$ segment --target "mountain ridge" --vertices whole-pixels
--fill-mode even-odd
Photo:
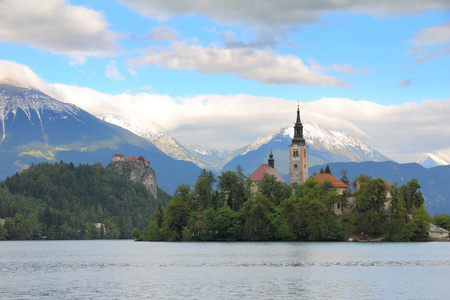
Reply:
[[[202,168],[211,169],[217,172],[234,169],[237,164],[246,165],[239,157],[244,155],[246,159],[255,160],[252,167],[247,171],[251,173],[260,163],[264,162],[270,150],[269,148],[264,155],[253,158],[252,152],[261,148],[268,148],[264,146],[275,139],[283,142],[286,152],[293,135],[293,123],[279,129],[269,134],[258,138],[253,142],[243,147],[236,149],[221,151],[210,149],[206,149],[199,145],[184,143],[180,143],[169,135],[160,133],[153,129],[145,127],[137,123],[118,116],[108,115],[100,115],[99,118],[103,120],[124,128],[131,131],[155,144],[162,151],[174,158],[193,162]],[[320,164],[333,161],[334,158],[337,161],[360,161],[369,160],[382,161],[390,159],[370,147],[358,139],[345,132],[326,129],[319,125],[306,122],[304,125],[304,133],[306,141],[310,148],[316,152],[310,161],[310,165]],[[287,173],[285,158],[281,158],[283,168],[282,173]],[[279,152],[278,159],[282,156]],[[236,160],[240,162],[234,164]],[[248,168],[244,167],[244,171]],[[289,155],[285,153],[282,155]]]
[[[156,171],[159,186],[169,193],[173,193],[177,186],[184,183],[193,184],[195,180],[191,174],[199,174],[201,169],[193,163],[175,160],[161,151],[150,142],[120,127],[101,120],[74,105],[61,102],[37,90],[27,86],[13,85],[2,83],[0,87],[0,122],[2,137],[0,148],[0,177],[4,178],[24,169],[33,163],[62,161],[87,164],[101,162],[104,166],[110,163],[113,153],[121,153],[127,156],[145,156],[151,163],[152,168]]]

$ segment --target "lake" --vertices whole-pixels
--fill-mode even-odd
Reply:
[[[136,242],[129,240],[96,240],[88,241],[0,241],[0,299],[144,299],[287,299],[291,298],[310,299],[332,298],[337,299],[444,299],[449,297],[450,269],[450,243],[441,242],[419,243],[276,243],[198,243]]]

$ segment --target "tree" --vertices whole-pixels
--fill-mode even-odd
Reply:
[[[402,186],[399,188],[399,192],[403,198],[405,202],[406,208],[408,210],[412,207],[413,203],[418,209],[422,206],[424,202],[424,198],[422,194],[419,190],[421,187],[417,180],[417,179],[412,178],[407,184]]]
[[[414,241],[425,241],[429,240],[429,236],[428,233],[430,229],[430,217],[428,213],[426,211],[422,205],[417,211],[413,212],[413,214],[411,224],[411,229],[412,235],[411,240]]]
[[[187,226],[190,214],[190,210],[188,205],[186,199],[184,198],[186,190],[184,190],[185,185],[180,192],[177,188],[176,194],[172,200],[168,204],[164,214],[162,226],[160,231],[165,241],[178,241],[182,240],[183,234],[183,229]]]
[[[450,215],[445,213],[441,213],[443,214],[436,214],[432,219],[432,223],[438,226],[447,230],[450,230]]]
[[[385,202],[386,202],[387,187],[385,183],[382,179],[378,178],[379,179],[369,180],[360,184],[360,189],[355,194],[355,213],[352,219],[357,232],[365,234],[369,236],[377,236],[385,233],[386,229],[384,213]]]
[[[395,235],[401,234],[402,231],[405,225],[409,222],[409,218],[407,212],[404,199],[403,198],[399,191],[398,183],[394,183],[390,190],[391,198],[389,204],[388,213],[389,217],[388,224],[388,240],[392,240]]]
[[[350,185],[350,182],[347,177],[347,170],[343,169],[341,171],[341,176],[340,181],[347,185]]]
[[[270,222],[269,218],[270,208],[269,200],[265,196],[257,194],[254,201],[246,201],[244,207],[244,213],[245,221],[243,229],[243,238],[250,241],[266,241],[270,239]]]
[[[219,189],[223,192],[227,191],[229,194],[228,200],[228,204],[233,211],[236,211],[240,209],[245,201],[246,192],[246,187],[244,179],[238,173],[231,171],[226,171],[221,173],[218,177],[218,185]]]
[[[327,165],[324,171],[324,173],[331,174],[332,174],[331,171],[330,167],[328,166],[330,165]]]
[[[213,204],[214,191],[213,186],[216,181],[214,174],[210,170],[209,172],[203,169],[201,173],[197,179],[195,186],[194,185],[194,190],[196,194],[196,198],[197,208],[202,209],[209,207]]]
[[[373,179],[371,175],[361,174],[360,175],[355,177],[351,185],[354,192],[357,192],[358,190],[358,186],[362,183],[366,183]]]
[[[265,196],[272,202],[276,205],[279,205],[281,201],[289,197],[292,193],[292,189],[285,184],[278,181],[274,175],[264,174],[263,178],[257,184],[259,193]]]

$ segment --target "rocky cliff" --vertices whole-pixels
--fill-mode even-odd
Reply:
[[[144,163],[144,161],[138,160],[133,161],[113,161],[106,167],[120,176],[124,176],[130,180],[134,182],[139,182],[143,183],[146,188],[151,192],[157,200],[157,190],[156,175],[154,170],[149,166]]]

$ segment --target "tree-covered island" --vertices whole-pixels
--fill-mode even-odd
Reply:
[[[330,181],[320,182],[310,177],[305,183],[291,187],[276,180],[275,176],[265,174],[262,180],[256,183],[257,188],[255,193],[254,183],[246,177],[239,166],[236,171],[223,172],[216,178],[212,172],[203,170],[192,188],[186,184],[178,187],[173,197],[165,208],[161,207],[154,212],[148,226],[142,231],[135,229],[133,234],[137,240],[154,241],[341,241],[355,235],[360,239],[382,239],[386,241],[429,241],[428,235],[430,218],[424,207],[424,199],[420,191],[420,184],[414,179],[401,186],[395,184],[391,186],[381,179],[375,179],[365,175],[359,176],[353,180],[354,193],[348,191],[340,194]],[[346,181],[346,172],[342,171],[342,181]],[[336,214],[336,207],[340,208],[343,214]],[[332,172],[328,169],[323,172]]]

